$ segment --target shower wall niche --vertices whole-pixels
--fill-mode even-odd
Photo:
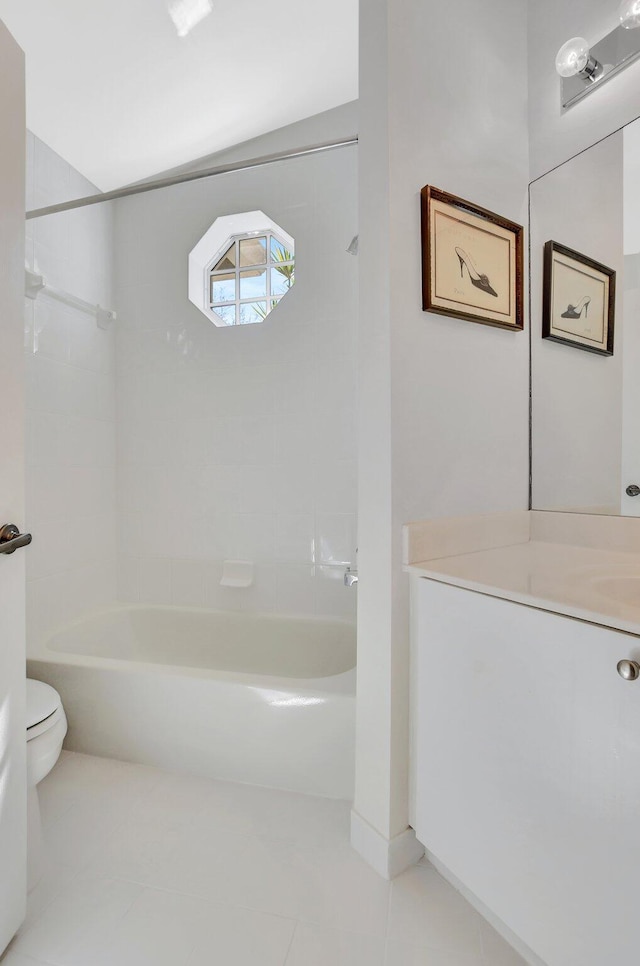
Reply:
[[[26,342],[29,422],[28,523],[35,536],[29,572],[31,637],[112,600],[234,610],[355,618],[355,593],[342,585],[344,568],[356,564],[356,367],[357,259],[345,251],[357,230],[357,152],[350,148],[164,189],[30,222],[27,261],[58,287],[117,311],[119,320],[105,332],[89,316],[55,306],[45,295],[27,306]],[[188,299],[188,253],[218,216],[261,209],[296,240],[296,285],[262,324],[214,327]],[[41,142],[31,139],[31,207],[61,200],[61,179],[75,197],[95,190]],[[223,560],[253,560],[255,578],[251,588],[240,590],[220,587]],[[70,535],[60,554],[60,528]]]

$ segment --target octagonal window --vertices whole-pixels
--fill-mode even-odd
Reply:
[[[242,325],[262,322],[287,294],[295,282],[295,247],[293,238],[262,212],[257,211],[218,218],[189,255],[189,298],[215,325],[222,326]]]

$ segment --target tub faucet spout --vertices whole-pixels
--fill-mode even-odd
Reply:
[[[357,571],[353,571],[348,567],[344,575],[344,585],[347,587],[352,587],[358,583],[358,576]]]

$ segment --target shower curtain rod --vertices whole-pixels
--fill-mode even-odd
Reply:
[[[25,218],[29,220],[43,216],[97,204],[155,190],[215,176],[259,167],[270,164],[320,153],[358,144],[358,137],[355,135],[341,140],[321,143],[297,149],[279,152],[247,160],[230,163],[186,173],[157,179],[126,187],[28,211]]]

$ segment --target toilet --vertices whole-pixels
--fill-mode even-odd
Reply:
[[[28,871],[28,885],[29,891],[36,885],[41,875],[42,857],[42,838],[40,812],[37,786],[49,773],[59,758],[67,728],[67,721],[60,696],[55,689],[43,682],[27,679],[26,701],[27,715],[26,729],[27,749],[28,820],[27,827]]]

